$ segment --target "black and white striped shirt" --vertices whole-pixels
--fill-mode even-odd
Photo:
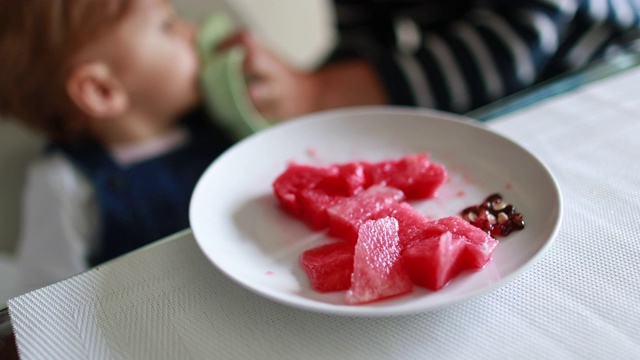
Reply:
[[[552,76],[581,67],[604,55],[640,34],[640,0],[449,0],[376,0],[362,1],[336,0],[336,10],[341,40],[334,58],[349,56],[363,57],[372,63],[380,75],[392,104],[435,108],[462,113],[513,93]]]

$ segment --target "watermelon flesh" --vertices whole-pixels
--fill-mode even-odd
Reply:
[[[318,166],[308,165],[291,162],[283,173],[272,184],[275,195],[281,207],[290,214],[302,220],[314,230],[319,230],[327,226],[327,217],[326,210],[330,207],[339,203],[344,198],[353,196],[374,185],[381,185],[395,188],[403,192],[406,199],[425,199],[435,196],[438,187],[444,183],[447,175],[444,167],[430,161],[427,153],[406,156],[398,159],[372,163],[366,162],[352,162],[327,166]],[[357,230],[348,236],[353,242],[357,236]]]
[[[342,183],[343,188],[349,196],[354,195],[370,186],[365,174],[365,167],[366,163],[360,162],[353,162],[337,165],[336,166],[337,170]]]
[[[355,244],[340,241],[320,246],[303,252],[300,258],[300,264],[310,282],[311,287],[315,290],[323,293],[336,291],[347,290],[351,284],[351,275],[353,272],[353,265],[355,248]]]
[[[400,190],[384,186],[373,186],[328,208],[327,211],[328,235],[351,242],[355,242],[358,238],[358,232],[360,227],[365,221],[382,217],[377,215],[390,205],[404,200],[404,193]]]
[[[329,194],[325,191],[318,189],[306,189],[298,193],[297,197],[299,216],[304,223],[313,230],[321,230],[327,227],[328,223],[328,216],[327,209],[339,203],[348,197],[341,195]]]
[[[450,282],[455,276],[465,271],[475,271],[483,268],[490,260],[498,241],[483,231],[456,216],[447,217],[433,221],[426,218],[407,203],[390,203],[370,218],[357,223],[342,224],[351,232],[357,226],[359,235],[364,223],[383,218],[393,218],[398,224],[398,247],[410,278],[413,284],[435,291],[440,289]],[[374,187],[370,189],[389,189],[382,187]],[[337,242],[342,245],[349,242]],[[354,217],[359,221],[363,218]],[[354,196],[347,201],[354,200]]]
[[[417,285],[422,286],[434,291],[442,288],[461,272],[468,270],[474,271],[483,268],[491,259],[492,254],[499,242],[481,230],[458,217],[452,216],[424,223],[410,243],[409,241],[401,253],[412,281]]]
[[[398,222],[394,218],[387,217],[377,220],[368,220],[359,228],[353,263],[353,270],[350,287],[346,294],[346,303],[351,304],[362,304],[409,293],[413,290],[413,285],[400,256],[400,252],[398,232]]]
[[[409,293],[415,284],[434,291],[442,288],[462,271],[482,269],[490,259],[499,241],[461,218],[453,216],[431,221],[414,209],[406,200],[428,199],[435,196],[438,188],[448,177],[444,167],[430,161],[428,154],[416,154],[397,159],[373,163],[353,162],[323,167],[293,163],[273,182],[273,189],[280,206],[290,214],[300,219],[313,230],[321,230],[328,227],[328,236],[344,240],[305,251],[300,257],[300,264],[307,276],[313,289],[319,292],[347,291],[346,300],[348,304],[361,304]]]
[[[462,264],[465,268],[477,270],[483,268],[491,259],[493,253],[499,242],[498,240],[492,237],[485,232],[469,223],[460,217],[455,216],[451,216],[434,221],[435,225],[452,233],[452,236],[463,239],[465,243],[465,248],[462,257]]]
[[[403,248],[416,241],[420,240],[425,237],[431,237],[436,235],[440,235],[440,231],[433,231],[432,234],[427,234],[428,230],[431,226],[431,221],[422,214],[416,210],[409,204],[405,202],[391,204],[383,209],[375,216],[378,218],[388,216],[396,218],[399,223],[399,228],[400,246]]]
[[[272,185],[276,197],[279,203],[284,210],[294,216],[300,217],[301,211],[298,199],[299,193],[303,190],[312,188],[326,178],[337,174],[337,169],[328,167],[319,167],[291,162],[283,173],[276,178]]]
[[[460,255],[464,249],[464,241],[460,238],[454,238],[450,232],[445,232],[441,235],[437,235],[409,244],[402,253],[402,258],[413,283],[431,290],[436,291],[443,287],[456,275],[463,269],[459,264]]]
[[[446,181],[447,177],[446,169],[441,165],[430,161],[430,154],[416,154],[406,156],[396,160],[383,161],[376,163],[370,164],[366,167],[365,171],[369,184],[380,184],[399,189],[403,191],[408,200],[415,200],[431,198],[435,196],[438,188]]]

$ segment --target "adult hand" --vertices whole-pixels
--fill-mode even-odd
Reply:
[[[250,32],[240,32],[233,35],[221,43],[217,50],[223,51],[227,48],[235,46],[243,46],[246,52],[243,65],[249,97],[259,112],[266,118],[270,120],[281,120],[317,110],[316,85],[312,74],[295,69],[287,64],[274,54],[261,43]]]
[[[304,114],[322,110],[348,106],[383,104],[387,102],[380,80],[370,65],[361,59],[330,64],[312,72],[307,72],[296,69],[284,62],[261,43],[250,32],[238,32],[222,42],[217,50],[222,50],[234,46],[242,46],[247,50],[243,66],[249,95],[256,108],[263,116],[271,121],[280,121]]]

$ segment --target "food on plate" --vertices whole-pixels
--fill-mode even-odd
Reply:
[[[426,199],[435,196],[437,189],[446,179],[447,175],[444,166],[429,160],[429,154],[416,154],[403,157],[398,159],[375,162],[358,161],[327,166],[316,166],[292,162],[282,174],[276,178],[273,184],[274,193],[281,207],[290,214],[299,218],[314,230],[320,230],[327,226],[327,209],[345,198],[355,195],[371,186],[380,185],[396,188],[403,192],[408,200]]]
[[[312,288],[321,293],[346,290],[351,286],[351,275],[353,271],[355,244],[341,241],[327,244],[305,251],[300,258],[300,264],[310,282]]]
[[[413,208],[408,201],[429,199],[434,197],[447,176],[445,167],[429,160],[428,154],[415,154],[400,158],[372,163],[362,161],[325,166],[316,166],[293,163],[273,182],[274,192],[280,206],[289,214],[301,220],[314,230],[327,229],[327,235],[334,238],[334,242],[307,250],[300,256],[300,264],[314,290],[321,292],[346,291],[345,300],[348,304],[364,304],[412,292],[414,284],[437,292],[462,272],[482,269],[490,260],[498,241],[485,231],[469,221],[469,211],[465,219],[454,215],[432,221]],[[491,198],[490,205],[495,207],[501,199]]]
[[[413,285],[401,258],[398,233],[398,221],[390,216],[376,220],[368,220],[360,226],[353,261],[353,270],[350,287],[346,294],[346,303],[351,304],[363,304],[409,293],[413,290]]]
[[[394,217],[387,217],[395,220],[398,225],[398,248],[405,268],[413,284],[435,291],[441,289],[460,273],[467,271],[476,271],[482,269],[490,260],[498,241],[481,230],[456,216],[447,217],[430,221],[416,211],[408,211],[412,207],[406,203],[392,204],[392,207],[405,210],[404,214],[410,214],[409,220],[423,219],[420,221],[400,221]],[[322,292],[346,290],[350,284],[350,271],[354,272],[354,245],[351,241],[338,241],[305,251],[301,257],[301,264],[307,275],[313,289]],[[361,241],[360,237],[361,225],[357,242]],[[376,220],[366,220],[364,224]],[[402,241],[404,235],[408,240]]]
[[[435,196],[438,188],[443,184],[447,177],[447,175],[445,167],[430,160],[429,154],[421,153],[407,156],[392,160],[378,162],[369,165],[365,167],[365,176],[371,184],[383,184],[387,186],[396,188],[402,191],[408,200],[418,200],[431,198]]]
[[[403,192],[397,189],[380,185],[375,185],[351,197],[346,198],[327,209],[327,213],[328,235],[334,237],[348,241],[355,242],[358,238],[358,232],[361,225],[368,220],[374,220],[383,217],[380,213],[390,205],[405,200],[405,196]]]
[[[420,228],[416,230],[417,234],[414,241],[406,245],[402,253],[402,257],[414,284],[436,291],[444,287],[457,275],[468,270],[472,271],[482,269],[491,259],[492,254],[498,244],[496,240],[481,230],[458,217],[452,216],[432,221],[428,221]]]
[[[439,235],[435,235],[416,242],[409,245],[403,253],[403,260],[413,283],[435,291],[443,287],[459,272],[460,268],[457,264],[464,248],[464,243],[461,239],[453,237],[452,233],[447,231]]]
[[[301,191],[313,188],[324,179],[337,173],[336,167],[320,167],[295,163],[291,163],[283,173],[274,181],[273,186],[274,193],[282,208],[286,211],[295,216],[300,216],[301,212],[298,196]]]
[[[494,237],[503,237],[508,235],[514,231],[522,230],[525,226],[523,215],[517,211],[513,205],[505,202],[501,194],[497,193],[488,196],[484,201],[479,204],[468,207],[461,211],[460,216],[473,225],[481,229]]]

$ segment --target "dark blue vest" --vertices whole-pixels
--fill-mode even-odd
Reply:
[[[181,147],[161,156],[124,167],[117,165],[106,150],[97,144],[86,144],[74,147],[58,146],[92,183],[95,188],[99,205],[100,227],[100,242],[97,251],[89,255],[88,263],[93,266],[123,254],[183,229],[189,227],[188,210],[191,195],[197,181],[205,169],[214,159],[231,145],[231,141],[218,129],[213,129],[204,121],[187,121],[191,141]]]

